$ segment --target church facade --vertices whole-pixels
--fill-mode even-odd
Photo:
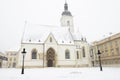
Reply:
[[[66,2],[64,5],[64,11],[62,12],[62,16],[60,20],[61,24],[62,25],[58,27],[56,26],[47,26],[34,24],[26,24],[27,28],[24,33],[21,43],[21,47],[18,54],[18,59],[17,66],[18,68],[22,66],[23,56],[21,52],[22,52],[25,47],[26,52],[27,52],[25,56],[24,65],[27,68],[31,68],[48,67],[77,67],[90,66],[89,45],[86,40],[79,32],[75,32],[74,30],[73,17],[71,13],[68,9],[68,5]]]

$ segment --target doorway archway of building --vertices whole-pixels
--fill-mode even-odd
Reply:
[[[54,67],[55,65],[55,50],[53,48],[49,48],[47,51],[47,57],[46,55],[47,63],[47,67]]]

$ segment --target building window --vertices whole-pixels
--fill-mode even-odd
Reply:
[[[103,50],[105,50],[104,43],[102,46]]]
[[[11,63],[10,62],[8,68],[12,67],[11,66]]]
[[[118,42],[116,40],[115,42],[115,46],[118,46]]]
[[[116,52],[118,56],[119,54],[119,48],[116,48]]]
[[[70,54],[69,50],[66,50],[65,53],[65,59],[70,59]]]
[[[114,55],[114,51],[115,50],[111,49],[111,55]]]
[[[80,49],[80,45],[76,45],[76,49]]]
[[[14,61],[16,61],[16,58],[14,58]]]
[[[82,49],[83,57],[87,56],[85,54],[85,48],[83,47]]]
[[[70,26],[70,21],[67,21],[67,26]]]
[[[108,55],[108,50],[105,50],[105,52],[104,56],[108,56],[109,54]]]
[[[120,58],[118,62],[120,63]]]
[[[104,45],[105,49],[106,51],[107,49],[107,43]]]
[[[101,44],[100,49],[103,50],[103,46]]]
[[[77,59],[79,59],[79,51],[76,52],[77,56]]]
[[[52,38],[50,36],[50,42],[52,42]]]
[[[94,49],[91,49],[90,52],[90,56],[93,60],[94,57],[93,53],[94,55],[93,50]]]
[[[13,63],[12,67],[15,68],[16,67],[16,63]]]
[[[37,59],[37,51],[38,50],[34,49],[32,51],[32,59]]]
[[[41,58],[39,53],[39,60]]]
[[[9,61],[12,61],[12,58],[10,58]]]

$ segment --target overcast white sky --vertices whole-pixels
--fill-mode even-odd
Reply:
[[[60,20],[61,14],[64,9],[64,6],[65,0],[0,0],[0,52],[3,52],[9,50],[15,50],[19,49],[20,45],[21,38],[23,31],[25,21],[26,19],[28,23],[32,23],[50,25],[60,25]],[[79,31],[86,37],[88,42],[91,42],[103,38],[103,35],[109,35],[110,32],[115,33],[113,34],[120,32],[120,0],[67,0],[67,1],[69,8],[69,9],[74,17],[74,26],[77,30],[79,27]]]

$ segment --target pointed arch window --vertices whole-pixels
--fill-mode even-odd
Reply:
[[[32,51],[32,59],[37,59],[37,51],[38,50],[34,49]]]
[[[76,55],[77,53],[77,59],[79,59],[79,52],[77,50]]]
[[[66,50],[65,53],[65,59],[70,59],[70,54],[69,50]]]
[[[83,47],[82,49],[83,57],[87,56],[85,54],[85,48]]]
[[[52,42],[52,37],[50,37],[50,42]]]

